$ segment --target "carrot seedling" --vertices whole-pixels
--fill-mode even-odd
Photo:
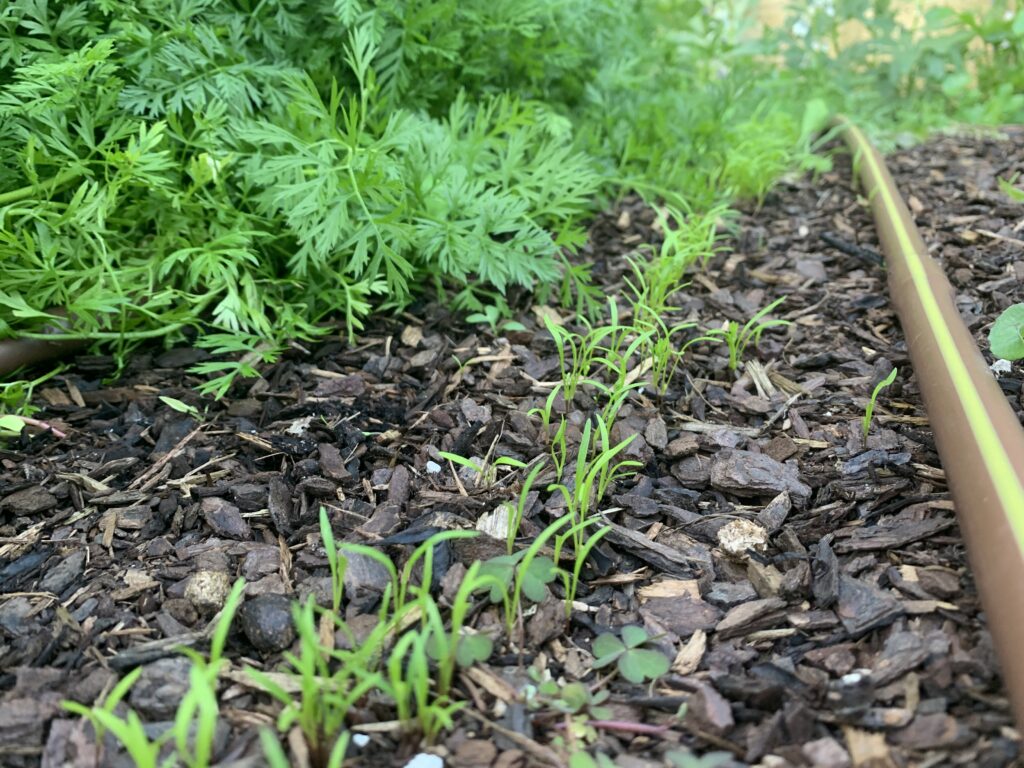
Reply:
[[[865,441],[867,438],[877,399],[882,390],[891,385],[895,380],[898,373],[898,368],[893,368],[889,375],[875,386],[870,399],[865,409],[864,415],[862,419],[862,430]]]
[[[717,337],[721,338],[726,343],[729,353],[729,367],[730,371],[736,371],[746,348],[752,343],[756,347],[764,331],[770,328],[791,325],[790,321],[781,319],[764,319],[767,315],[785,301],[785,297],[780,297],[755,313],[741,328],[737,321],[728,321],[723,328],[708,331],[706,336],[696,340],[711,340]]]

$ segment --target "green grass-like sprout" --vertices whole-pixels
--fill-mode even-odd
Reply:
[[[866,406],[864,414],[862,418],[862,433],[865,440],[867,439],[877,399],[882,391],[894,382],[898,374],[898,368],[894,368],[890,373],[874,387],[872,394]]]

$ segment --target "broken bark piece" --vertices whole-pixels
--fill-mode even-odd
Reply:
[[[564,602],[549,594],[547,598],[538,606],[536,611],[527,622],[526,626],[527,638],[530,648],[542,648],[546,642],[560,635],[565,629],[567,622]]]
[[[710,563],[710,555],[705,559],[689,555],[669,546],[650,540],[640,532],[631,530],[615,524],[611,524],[608,540],[628,551],[635,556],[648,562],[665,574],[681,578],[709,575],[713,578]]]
[[[785,617],[781,609],[785,608],[786,602],[779,598],[772,597],[752,601],[738,605],[731,609],[716,627],[716,632],[722,639],[747,633],[783,621]],[[771,621],[764,623],[765,617],[772,617]]]
[[[16,750],[41,746],[48,721],[61,712],[60,695],[49,693],[35,697],[15,698],[0,703],[0,753],[8,755],[17,754]]]
[[[734,606],[757,598],[758,594],[749,581],[742,581],[737,583],[725,582],[714,582],[705,596],[706,600],[720,608],[728,610]]]
[[[839,553],[874,550],[886,550],[895,549],[930,537],[955,525],[955,519],[948,517],[938,517],[919,520],[891,520],[872,526],[868,526],[855,529],[849,537],[838,539],[835,543],[835,551]]]
[[[672,465],[670,469],[671,474],[686,488],[705,488],[710,480],[711,462],[706,457],[698,455],[690,455]]]
[[[825,737],[808,742],[802,745],[801,750],[804,756],[814,768],[851,768],[852,764],[850,755],[836,739],[829,737]]]
[[[833,628],[839,625],[839,621],[834,612],[830,610],[811,610],[797,613],[790,613],[787,618],[792,626],[805,632],[810,632]]]
[[[884,733],[874,733],[851,727],[846,727],[843,732],[852,762],[853,768],[897,768],[897,763],[893,758],[888,747]]]
[[[6,512],[15,516],[20,517],[43,513],[57,507],[57,500],[55,496],[40,486],[36,485],[12,493],[0,500],[0,512]]]
[[[781,528],[792,508],[792,502],[788,491],[782,491],[757,514],[756,519],[769,533],[774,533]]]
[[[843,575],[839,576],[839,591],[836,612],[845,629],[855,638],[869,631],[889,624],[904,613],[903,609],[898,600],[886,592],[861,580]]]
[[[285,536],[293,531],[292,516],[292,502],[290,489],[283,481],[274,477],[269,484],[267,505],[270,516],[278,532]]]
[[[395,467],[388,485],[387,501],[394,504],[403,505],[407,503],[410,497],[410,488],[411,476],[407,466],[400,464]]]
[[[761,721],[748,732],[746,741],[747,749],[745,759],[748,764],[754,764],[776,747],[782,744],[785,735],[784,728],[783,715],[781,711],[778,711]]]
[[[192,663],[187,657],[179,656],[160,659],[144,665],[138,679],[131,689],[128,698],[133,708],[149,720],[166,720],[173,719],[179,703],[190,687],[189,672]]]
[[[971,737],[969,730],[965,728],[951,715],[943,713],[918,714],[907,727],[894,733],[891,738],[896,744],[911,749],[939,749],[953,746],[961,741]]]
[[[714,629],[722,615],[718,608],[700,599],[689,596],[672,597],[658,597],[647,599],[641,609],[641,613],[648,613],[657,618],[660,623],[682,638],[686,638],[699,630],[709,631]]]
[[[829,608],[837,600],[839,588],[838,560],[827,539],[823,537],[819,542],[812,566],[812,593],[817,605],[821,608]]]
[[[238,507],[222,498],[218,497],[207,497],[202,500],[201,509],[205,520],[216,535],[239,540],[250,540],[252,535],[251,528],[242,516]]]
[[[696,454],[699,449],[699,442],[697,436],[692,434],[686,433],[674,439],[667,444],[664,451],[667,458],[674,460],[684,458]]]
[[[917,570],[917,578],[922,588],[931,596],[941,600],[951,600],[961,593],[960,575],[953,570],[940,566],[930,566]]]
[[[672,663],[671,670],[676,674],[685,676],[694,673],[699,667],[707,648],[707,635],[705,631],[697,629],[689,639],[678,651]]]
[[[724,734],[734,726],[735,722],[730,704],[716,689],[706,682],[691,680],[687,681],[695,688],[695,694],[691,697],[687,711],[687,717],[693,717],[703,729],[718,735]]]
[[[872,666],[872,673],[877,685],[881,686],[893,681],[921,665],[929,658],[929,651],[922,636],[918,633],[906,631],[897,631],[890,634]]]
[[[644,432],[644,438],[647,444],[652,448],[656,450],[662,450],[666,448],[668,443],[666,425],[661,416],[656,416],[647,423]]]
[[[339,449],[335,445],[328,443],[321,443],[318,447],[319,462],[320,468],[324,475],[329,478],[336,481],[343,482],[349,480],[351,476],[345,465]]]
[[[856,658],[853,652],[853,644],[846,643],[838,645],[812,649],[803,655],[803,660],[828,671],[836,676],[843,676],[851,672],[856,664]]]
[[[810,487],[801,481],[796,467],[777,461],[766,455],[743,450],[721,451],[715,458],[710,470],[710,481],[713,488],[740,496],[755,496],[769,494],[776,494],[786,491],[797,498],[804,499],[809,498],[811,491]]]
[[[782,588],[784,578],[781,572],[773,565],[766,565],[752,558],[747,564],[747,576],[757,593],[763,598],[773,598],[779,595]]]

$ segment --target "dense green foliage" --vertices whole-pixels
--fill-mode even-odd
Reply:
[[[141,339],[163,337],[172,343],[197,330],[199,344],[218,353],[253,352],[271,359],[289,339],[312,338],[337,321],[352,335],[370,310],[405,307],[426,288],[460,309],[499,318],[507,289],[559,286],[558,295],[582,308],[598,306],[586,283],[586,268],[570,267],[565,256],[584,241],[583,223],[605,194],[630,189],[703,210],[738,196],[762,199],[780,173],[821,163],[811,155],[813,132],[830,109],[846,109],[881,132],[920,131],[954,118],[988,123],[1022,117],[1024,15],[997,1],[982,18],[932,12],[923,31],[903,28],[884,0],[844,0],[806,4],[779,34],[751,36],[742,3],[657,0],[176,0],[10,0],[0,12],[0,337],[32,335],[59,321],[67,334],[105,342],[120,355]],[[256,358],[205,364],[200,372],[225,374],[210,386],[220,392]],[[867,39],[844,48],[836,42],[847,18],[872,18]],[[50,307],[67,310],[63,321],[45,313]]]

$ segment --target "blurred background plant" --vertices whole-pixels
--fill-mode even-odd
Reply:
[[[195,370],[218,397],[296,340],[317,338],[340,326],[353,339],[370,312],[398,310],[426,295],[499,329],[513,316],[508,296],[534,294],[596,318],[606,306],[588,282],[589,269],[570,258],[586,241],[586,220],[613,197],[635,191],[680,213],[676,225],[742,199],[762,203],[778,177],[790,171],[828,168],[828,159],[816,155],[818,131],[831,111],[848,112],[885,145],[959,122],[994,124],[1024,119],[1024,12],[1007,0],[984,3],[975,12],[935,6],[919,13],[885,0],[820,0],[795,5],[777,26],[762,27],[760,4],[738,0],[506,0],[139,0],[83,0],[60,3],[11,0],[0,15],[0,338],[37,337],[65,311],[62,335],[90,340],[121,362],[145,341],[192,342],[218,356]]]

